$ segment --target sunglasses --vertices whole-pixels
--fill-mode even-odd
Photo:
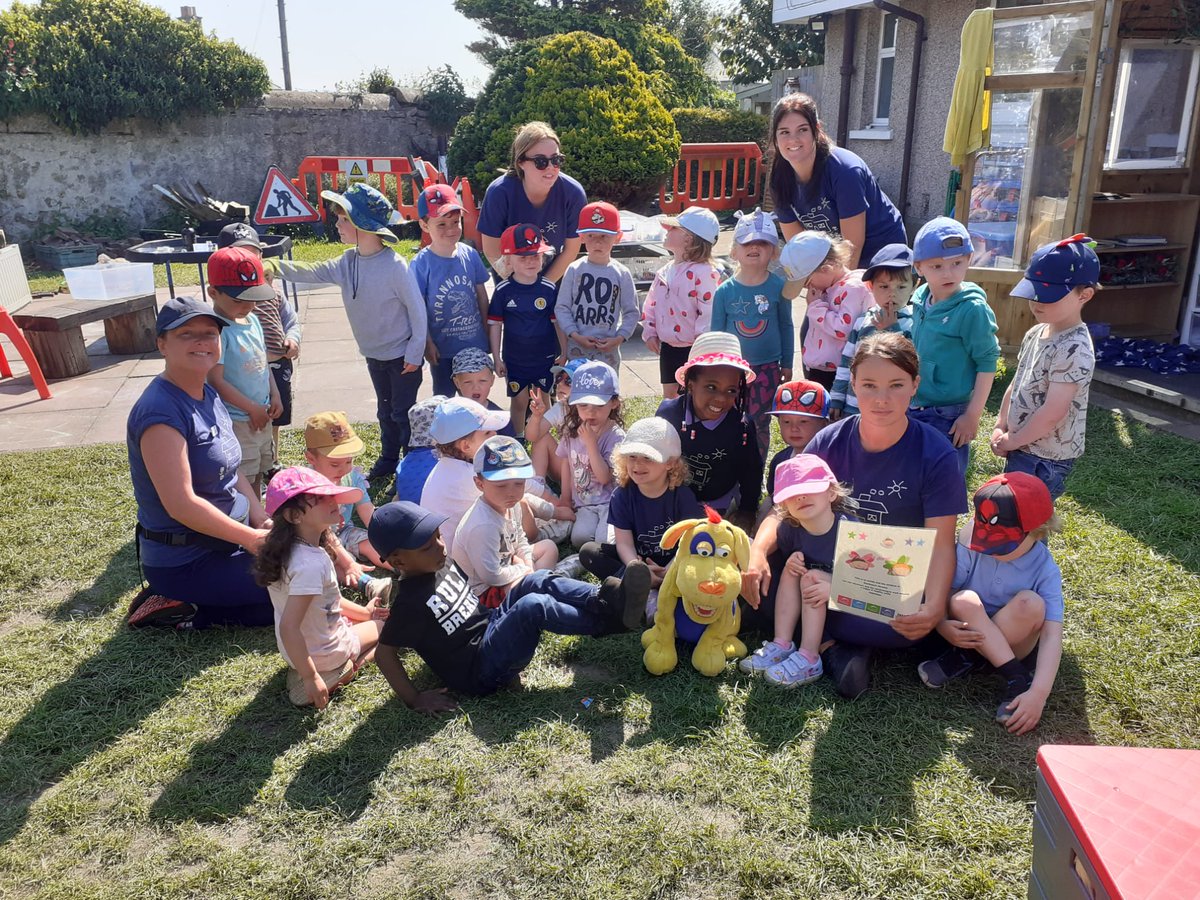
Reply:
[[[521,156],[519,162],[532,162],[538,171],[543,171],[552,165],[556,168],[561,169],[565,162],[565,157],[560,153],[548,157],[544,155],[526,156]]]

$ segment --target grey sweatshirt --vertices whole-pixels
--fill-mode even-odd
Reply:
[[[618,335],[627,340],[632,335],[639,318],[636,290],[631,273],[622,263],[612,261],[606,266],[594,265],[585,257],[569,265],[560,283],[554,314],[559,325],[568,336],[577,333],[588,338],[606,338]]]
[[[423,364],[427,330],[427,320],[425,303],[405,260],[386,246],[381,252],[365,257],[352,248],[336,259],[314,263],[300,263],[280,259],[281,277],[298,283],[338,285],[352,332],[362,354],[371,359],[386,361],[403,357],[406,362],[418,366]]]

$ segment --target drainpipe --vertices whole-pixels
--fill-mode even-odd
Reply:
[[[835,137],[836,145],[844,147],[848,141],[850,92],[852,76],[854,72],[854,57],[857,27],[857,9],[850,9],[845,12],[845,18],[840,76],[840,86],[837,129]]]
[[[906,218],[908,203],[908,192],[909,174],[915,130],[915,121],[918,85],[921,66],[923,44],[928,37],[925,25],[926,21],[924,17],[883,0],[874,0],[874,6],[887,13],[892,13],[915,24],[916,31],[907,108],[906,134],[904,144],[899,195],[899,209],[902,219]]]

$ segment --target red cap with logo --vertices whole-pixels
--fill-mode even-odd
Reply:
[[[209,284],[228,296],[241,300],[257,302],[274,299],[275,289],[266,283],[262,261],[258,255],[244,247],[230,246],[214,251],[208,261],[207,272]]]
[[[621,226],[619,212],[613,204],[602,201],[586,204],[581,211],[577,230],[580,234],[591,233],[599,233],[619,236],[621,232]]]
[[[970,544],[970,549],[992,555],[1003,555],[1013,552],[1029,533],[1048,522],[1055,511],[1048,487],[1041,480],[1027,473],[1011,472],[995,476],[983,484],[974,494],[975,516]]]
[[[554,249],[551,245],[545,242],[542,233],[536,225],[525,223],[511,226],[504,231],[501,237],[501,255],[531,255],[550,251]]]

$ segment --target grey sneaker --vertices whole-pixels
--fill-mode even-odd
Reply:
[[[791,688],[812,682],[820,678],[823,674],[823,665],[819,654],[814,662],[809,662],[801,651],[797,650],[788,655],[783,661],[765,670],[763,674],[766,681],[780,687]]]
[[[573,554],[561,560],[551,571],[554,574],[573,579],[577,579],[584,574],[585,569],[578,554]]]
[[[952,680],[966,675],[979,667],[981,659],[976,651],[965,651],[956,647],[952,647],[934,659],[925,661],[919,664],[918,673],[924,684],[931,688],[940,688]]]
[[[794,645],[789,648],[782,648],[772,640],[763,642],[762,646],[750,655],[740,660],[738,664],[740,671],[752,675],[761,675],[768,669],[782,662],[795,651]]]

